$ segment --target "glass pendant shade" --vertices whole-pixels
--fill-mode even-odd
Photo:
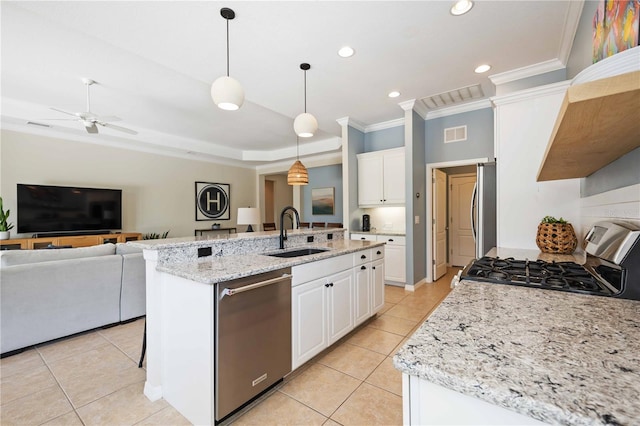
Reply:
[[[300,161],[301,160],[296,160],[294,164],[291,167],[288,172],[287,180],[289,185],[308,185],[308,172],[306,168]]]
[[[228,76],[221,76],[214,81],[211,88],[211,95],[214,102],[218,107],[224,110],[236,110],[240,108],[244,101],[244,91],[240,83],[235,79]]]
[[[300,137],[312,137],[318,128],[318,123],[315,117],[311,114],[306,112],[300,114],[295,118],[294,125],[294,130],[296,134]]]

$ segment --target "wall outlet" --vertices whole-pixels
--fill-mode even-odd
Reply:
[[[416,214],[414,221],[416,225],[420,223],[419,215],[418,217]]]
[[[307,239],[307,243],[312,243],[314,241],[314,237],[312,236],[308,236]]]
[[[198,248],[197,254],[198,252],[198,258],[202,257],[211,256],[212,254],[212,247],[206,247],[202,248]]]

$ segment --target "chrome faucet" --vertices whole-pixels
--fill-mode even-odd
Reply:
[[[287,240],[287,233],[284,227],[284,217],[287,210],[292,210],[295,216],[295,224],[298,229],[300,228],[300,224],[299,215],[298,211],[292,206],[287,206],[281,211],[280,216],[280,227],[279,248],[284,250],[284,241]]]

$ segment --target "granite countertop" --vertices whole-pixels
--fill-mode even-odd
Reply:
[[[462,281],[411,337],[394,357],[394,366],[405,373],[506,408],[548,423],[571,425],[634,425],[640,417],[640,301],[618,299],[507,285]]]
[[[259,254],[241,254],[217,257],[211,256],[188,262],[159,265],[157,270],[201,283],[212,284],[244,277],[283,268],[289,267],[342,255],[374,247],[383,246],[385,242],[356,241],[348,240],[338,240],[331,242],[307,244],[303,246],[292,247],[282,250],[273,250]],[[282,258],[269,256],[266,254],[296,250],[303,248],[326,248],[330,250],[315,254],[291,258]]]

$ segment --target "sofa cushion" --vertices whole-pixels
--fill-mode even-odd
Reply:
[[[137,247],[131,244],[127,243],[117,243],[116,246],[116,252],[114,253],[121,255],[142,253],[142,250],[143,251],[141,247]]]
[[[0,266],[5,267],[17,265],[69,259],[83,258],[110,255],[115,255],[116,246],[110,242],[106,244],[79,248],[57,249],[21,250],[9,250],[0,252]]]

